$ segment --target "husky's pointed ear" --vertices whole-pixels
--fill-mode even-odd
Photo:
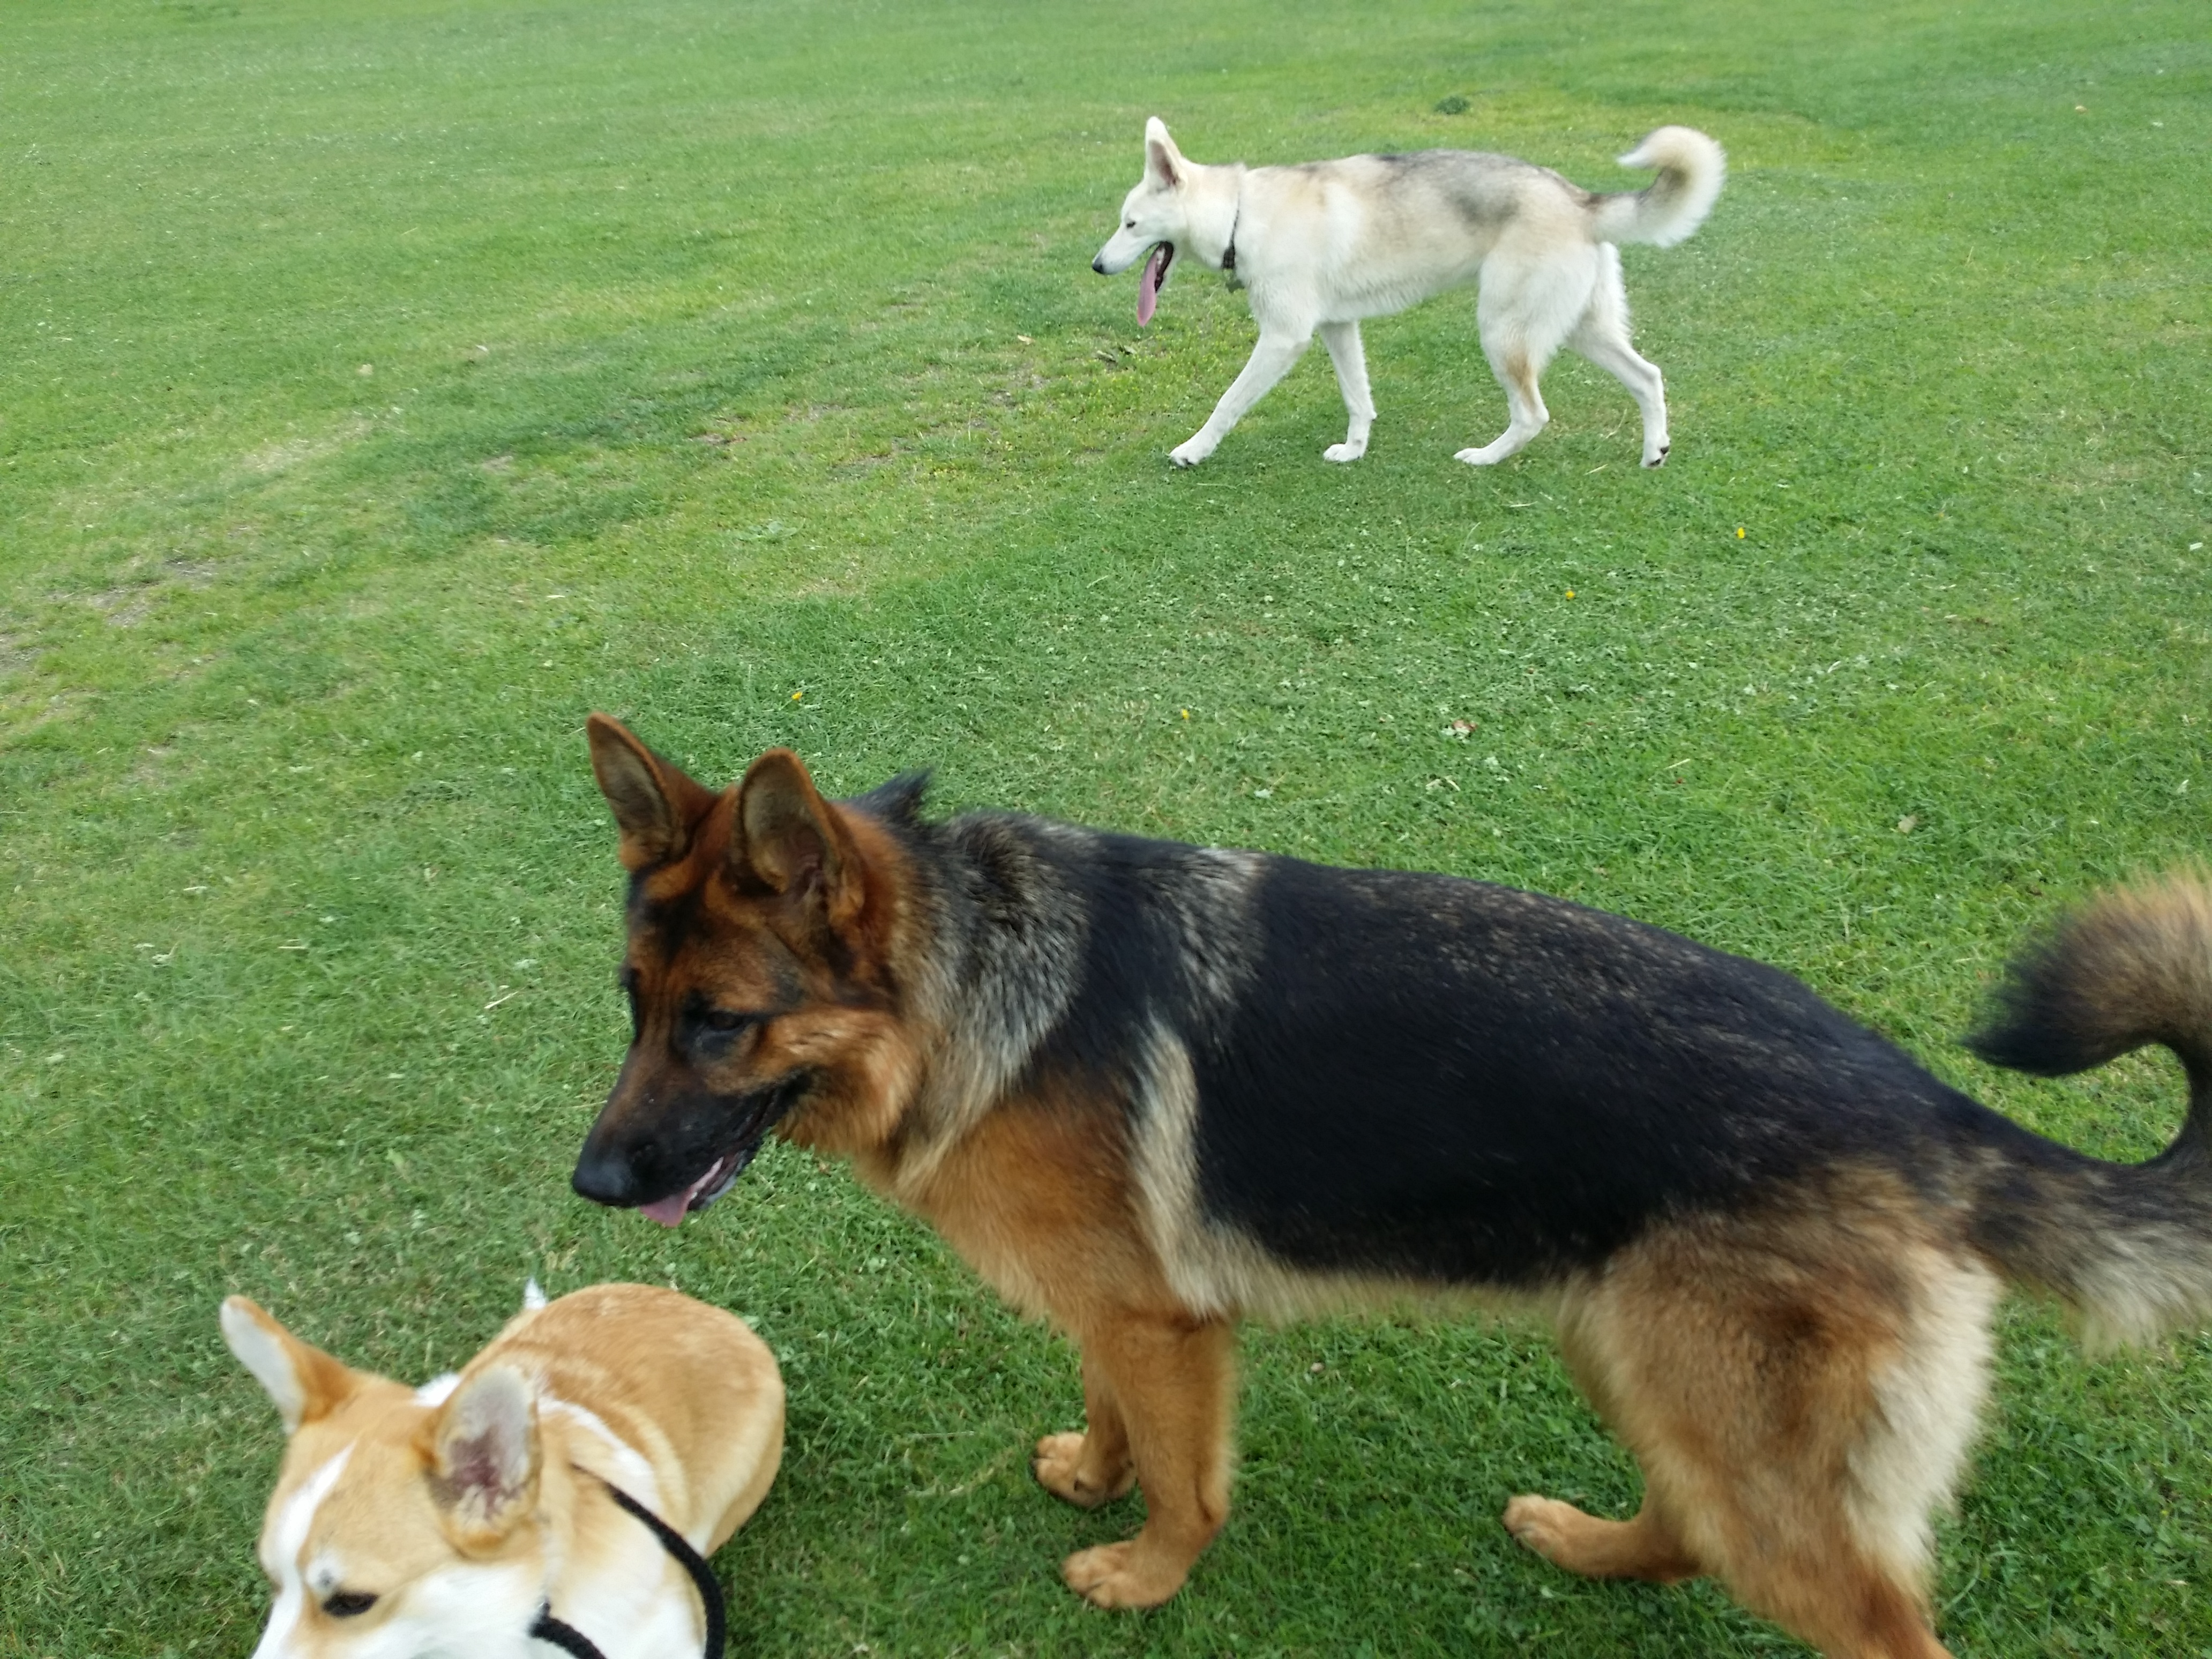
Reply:
[[[835,811],[819,794],[801,760],[789,750],[779,748],[766,751],[750,766],[740,787],[738,814],[741,834],[732,843],[732,863],[778,894],[817,892],[830,922],[847,921],[859,907],[863,884],[854,848]]]
[[[429,1486],[450,1535],[464,1552],[479,1552],[496,1546],[536,1504],[541,1457],[536,1399],[527,1382],[511,1365],[495,1364],[463,1381],[425,1426]]]
[[[617,721],[596,712],[587,718],[586,730],[594,775],[613,811],[621,833],[620,856],[626,868],[637,872],[679,858],[689,843],[692,827],[711,807],[718,797],[647,747]]]
[[[362,1376],[330,1355],[295,1338],[256,1304],[245,1297],[231,1296],[222,1304],[219,1320],[225,1341],[237,1358],[258,1380],[278,1409],[288,1435],[335,1410],[360,1388]]]
[[[1183,159],[1164,122],[1158,117],[1148,118],[1146,131],[1146,170],[1148,177],[1166,188],[1173,189],[1180,184],[1184,167]]]

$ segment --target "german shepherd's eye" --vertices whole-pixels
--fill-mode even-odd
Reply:
[[[374,1606],[380,1597],[373,1593],[337,1590],[328,1596],[322,1604],[322,1610],[330,1616],[343,1619],[358,1616],[364,1613]]]
[[[718,1056],[730,1049],[741,1034],[760,1024],[765,1016],[757,1012],[735,1010],[708,1004],[702,998],[693,998],[682,1011],[678,1024],[678,1041],[703,1056]]]

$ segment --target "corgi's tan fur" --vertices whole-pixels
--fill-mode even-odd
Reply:
[[[227,1343],[276,1403],[289,1437],[258,1547],[276,1602],[254,1659],[538,1658],[546,1650],[526,1634],[542,1607],[592,1638],[609,1659],[654,1659],[700,1651],[703,1617],[692,1581],[640,1521],[617,1506],[607,1488],[616,1486],[653,1511],[703,1555],[720,1547],[760,1505],[781,1462],[784,1389],[772,1352],[742,1321],[668,1289],[604,1284],[546,1303],[537,1296],[461,1373],[416,1388],[353,1369],[298,1339],[248,1298],[227,1298],[220,1319]]]

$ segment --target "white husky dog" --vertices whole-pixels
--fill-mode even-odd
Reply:
[[[1658,171],[1644,191],[1603,196],[1583,191],[1554,171],[1503,155],[1450,150],[1366,155],[1293,166],[1196,165],[1182,156],[1161,119],[1147,122],[1144,179],[1125,198],[1120,226],[1092,262],[1097,273],[1117,274],[1149,252],[1139,283],[1139,323],[1148,323],[1171,262],[1183,255],[1224,272],[1247,289],[1261,336],[1250,360],[1199,431],[1170,453],[1177,465],[1194,465],[1210,456],[1230,429],[1297,361],[1317,329],[1328,348],[1350,414],[1346,440],[1323,452],[1328,460],[1348,463],[1364,455],[1374,416],[1358,328],[1360,318],[1391,313],[1479,277],[1479,337],[1509,402],[1510,427],[1490,444],[1457,451],[1456,459],[1476,465],[1498,463],[1523,448],[1549,421],[1538,377],[1563,344],[1620,379],[1638,404],[1644,424],[1643,465],[1659,466],[1670,448],[1661,371],[1632,349],[1617,242],[1670,246],[1689,237],[1707,216],[1724,182],[1724,153],[1712,138],[1685,126],[1661,127],[1620,160],[1623,166]]]

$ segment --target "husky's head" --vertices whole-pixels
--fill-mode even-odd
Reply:
[[[1189,167],[1162,121],[1156,116],[1146,122],[1144,178],[1126,197],[1118,228],[1093,259],[1093,270],[1103,275],[1119,274],[1148,252],[1140,280],[1138,314],[1140,325],[1149,322],[1180,240],[1188,234],[1188,216],[1187,197]]]
[[[351,1368],[295,1338],[253,1303],[235,1296],[224,1303],[220,1321],[228,1344],[279,1407],[289,1439],[258,1552],[274,1592],[274,1607],[254,1659],[414,1659],[425,1655],[487,1655],[518,1652],[542,1598],[548,1542],[538,1501],[539,1457],[535,1395],[516,1370],[498,1365],[417,1391]]]

